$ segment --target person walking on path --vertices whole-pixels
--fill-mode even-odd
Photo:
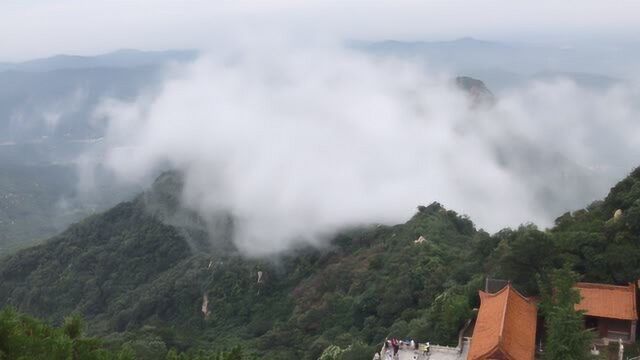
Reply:
[[[399,349],[399,343],[397,339],[397,338],[394,337],[392,340],[393,353],[394,357],[398,357],[397,356]]]

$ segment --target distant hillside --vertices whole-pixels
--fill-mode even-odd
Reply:
[[[605,87],[620,82],[636,67],[630,59],[636,58],[640,53],[636,47],[627,47],[616,49],[614,60],[608,51],[594,51],[588,48],[565,48],[544,46],[522,43],[505,43],[480,40],[468,37],[449,41],[401,41],[391,40],[375,42],[356,41],[351,43],[354,48],[380,56],[390,56],[416,60],[425,64],[430,71],[446,71],[450,73],[465,74],[472,77],[483,79],[487,86],[496,92],[520,86],[531,80],[546,78],[550,74],[554,79],[559,77],[569,79],[581,85],[599,87]]]
[[[197,54],[193,51],[145,52],[131,49],[93,57],[75,56],[59,56],[20,63],[0,65],[0,256],[58,233],[72,223],[96,211],[101,211],[129,197],[134,189],[138,193],[139,188],[117,184],[108,176],[97,177],[96,192],[91,194],[79,194],[79,177],[75,166],[80,155],[100,151],[107,123],[95,116],[96,107],[106,99],[130,101],[143,94],[152,94],[161,85],[165,64],[192,60]]]
[[[640,168],[613,188],[607,198],[588,207],[559,217],[554,228],[543,232],[530,225],[489,234],[475,229],[472,221],[436,204],[420,208],[408,222],[393,226],[372,225],[343,232],[334,237],[331,246],[324,249],[301,249],[274,259],[245,259],[229,243],[234,230],[232,218],[228,223],[229,236],[216,239],[219,246],[208,244],[206,230],[196,218],[172,226],[164,224],[182,211],[179,205],[180,178],[171,172],[160,177],[153,189],[104,213],[90,217],[44,243],[0,260],[0,303],[57,322],[74,310],[87,316],[92,334],[99,334],[115,344],[137,338],[141,347],[161,343],[168,347],[218,349],[240,344],[266,359],[314,359],[329,345],[361,344],[360,351],[368,355],[385,336],[407,336],[443,344],[455,342],[458,330],[477,305],[477,294],[486,275],[511,280],[520,291],[532,296],[538,292],[535,274],[569,263],[587,281],[622,283],[640,278]]]
[[[92,120],[93,113],[100,101],[109,98],[129,101],[144,92],[153,91],[161,82],[165,66],[169,64],[194,61],[198,54],[195,50],[175,50],[154,52],[134,50],[122,50],[111,53],[95,56],[60,55],[48,58],[32,60],[20,63],[0,63],[0,143],[9,141],[13,142],[36,141],[44,139],[73,140],[99,137],[103,135],[104,125]]]
[[[577,85],[586,87],[597,88],[609,87],[621,83],[620,79],[608,76],[588,73],[544,71],[534,74],[531,78],[532,80],[539,81],[552,81],[560,79],[567,79],[576,83]]]
[[[161,82],[161,67],[136,67],[134,68],[86,68],[58,70],[43,72],[34,72],[12,71],[0,72],[0,111],[0,142],[15,142],[63,140],[81,140],[104,136],[104,124],[98,121],[92,121],[93,114],[98,104],[106,98],[130,100],[144,91],[153,91]]]
[[[73,69],[115,67],[137,67],[144,66],[159,65],[171,62],[180,62],[194,60],[199,53],[195,50],[177,50],[155,51],[144,51],[132,49],[124,49],[100,55],[90,56],[68,55],[57,55],[49,57],[13,63],[4,62],[0,64],[0,71],[5,71],[9,70],[14,71],[40,72],[64,69]]]

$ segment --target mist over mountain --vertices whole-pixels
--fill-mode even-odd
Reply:
[[[0,64],[0,194],[0,254],[53,235],[72,223],[91,213],[110,207],[141,189],[140,185],[125,185],[117,183],[112,175],[100,169],[100,164],[95,164],[96,176],[84,176],[78,167],[87,161],[84,154],[100,153],[107,123],[95,116],[95,109],[105,98],[131,100],[158,90],[166,74],[166,68],[181,62],[194,60],[196,51],[145,52],[134,50],[123,50],[99,56],[58,56],[19,63]]]
[[[634,97],[638,90],[634,83],[595,88],[560,78],[531,81],[511,90],[494,93],[490,106],[478,107],[468,93],[493,94],[489,87],[473,78],[461,78],[426,67],[422,59],[372,56],[368,53],[341,46],[274,42],[257,46],[243,44],[221,49],[185,66],[180,74],[168,80],[155,96],[126,101],[107,101],[99,109],[109,125],[105,139],[105,166],[127,182],[148,178],[160,169],[175,169],[186,175],[182,203],[206,220],[221,212],[231,213],[238,220],[234,243],[250,255],[278,253],[301,244],[323,245],[339,229],[363,223],[397,223],[419,198],[425,204],[436,200],[474,218],[479,226],[490,231],[530,221],[548,227],[556,215],[602,196],[614,181],[633,167],[637,154],[636,139],[629,135],[637,130],[638,104]],[[495,46],[473,42],[474,46],[491,49]],[[576,134],[567,140],[565,133]]]
[[[254,209],[252,198],[238,208],[235,200],[223,210],[187,199],[203,191],[223,191],[207,184],[191,185],[221,174],[214,163],[201,169],[193,160],[176,158],[202,139],[202,146],[209,147],[210,137],[220,133],[225,116],[233,127],[252,110],[256,119],[265,116],[241,99],[253,97],[255,104],[283,91],[297,91],[300,95],[271,108],[280,119],[292,116],[283,109],[293,106],[334,109],[323,117],[339,119],[337,123],[316,120],[295,126],[293,138],[308,138],[311,145],[330,133],[343,134],[330,146],[338,159],[350,152],[346,135],[356,144],[363,142],[362,136],[379,126],[396,128],[393,133],[363,141],[378,144],[382,158],[362,152],[355,164],[371,163],[372,169],[358,169],[360,165],[344,164],[347,177],[335,179],[337,196],[343,181],[350,178],[356,192],[380,181],[379,175],[370,174],[376,166],[391,169],[391,173],[413,174],[413,186],[427,192],[428,183],[443,175],[458,179],[445,185],[466,188],[453,196],[434,194],[424,197],[425,201],[443,201],[473,215],[484,213],[477,210],[493,202],[494,213],[505,211],[513,215],[512,225],[526,220],[548,225],[554,214],[576,207],[598,197],[633,165],[634,152],[627,137],[636,105],[629,97],[635,91],[633,85],[616,82],[604,75],[560,73],[563,64],[571,61],[570,52],[557,52],[556,70],[546,71],[546,65],[531,59],[530,74],[520,73],[518,82],[495,91],[484,78],[458,77],[458,87],[472,95],[472,104],[479,96],[492,105],[484,108],[469,107],[467,112],[449,114],[448,102],[466,101],[448,82],[470,68],[464,62],[472,58],[477,70],[503,66],[504,71],[524,71],[505,63],[513,60],[513,48],[528,49],[532,47],[465,39],[448,42],[428,43],[355,43],[346,48],[332,48],[324,54],[282,43],[276,56],[245,48],[221,49],[191,65],[198,54],[193,51],[144,52],[127,50],[94,57],[55,57],[12,65],[14,70],[0,72],[0,80],[5,84],[0,91],[1,162],[6,165],[5,184],[24,183],[20,174],[37,171],[43,174],[53,166],[68,173],[64,182],[53,182],[59,194],[57,201],[43,200],[35,213],[32,201],[16,201],[22,214],[48,220],[42,231],[24,231],[22,226],[15,227],[16,216],[10,215],[2,223],[14,244],[35,237],[46,237],[70,223],[59,214],[77,214],[68,219],[110,206],[143,187],[162,170],[188,166],[205,177],[197,181],[188,172],[184,202],[198,212],[232,212],[244,221],[273,224],[274,219],[263,218],[268,211]],[[447,173],[451,166],[437,155],[443,133],[459,142],[445,153],[465,155],[470,145],[502,179],[470,179],[460,173]],[[326,218],[330,226],[319,225],[317,234],[307,228],[284,236],[316,242],[327,235],[327,229],[365,221],[396,221],[415,204],[415,191],[402,191],[407,198],[402,210],[382,211],[388,205],[368,204],[366,212],[379,213],[367,217],[359,210],[350,211],[361,216],[348,220]],[[173,109],[157,116],[172,115],[168,136],[177,136],[184,127],[204,130],[187,136],[186,148],[179,142],[154,155],[154,147],[138,143],[143,137],[150,141],[156,125],[145,120],[147,112],[163,106],[165,99]],[[375,79],[365,97],[352,98],[357,91],[340,83],[310,87],[303,86],[305,71],[330,57],[334,64],[317,74],[318,85],[347,70],[351,61],[364,64],[358,75],[345,75],[356,83],[361,78]],[[509,201],[477,196],[479,188],[488,189],[504,180],[515,194],[531,194],[526,210],[511,211]],[[627,109],[616,114],[617,123],[601,146],[616,143],[620,150],[615,152],[586,144],[598,131],[590,121],[600,122],[610,108]],[[263,151],[283,128],[273,127],[265,135],[249,141],[241,131],[230,137],[232,152]],[[375,126],[376,113],[355,128],[349,126],[370,100],[398,115]],[[555,116],[568,117],[564,122],[587,132],[577,145],[552,141],[552,133],[573,130],[556,128]],[[325,162],[327,154],[304,144],[291,144],[283,159],[297,153]],[[288,61],[296,71],[282,83],[272,82],[281,75],[271,72],[269,62]],[[594,98],[595,112],[567,112],[575,98]],[[252,83],[252,91],[243,93],[237,98],[215,98],[243,81]],[[348,91],[341,101],[319,103],[316,92]],[[407,116],[414,117],[422,137],[404,134]],[[36,190],[32,187],[5,188],[6,193],[16,197]],[[401,91],[418,91],[418,98],[408,101],[393,93],[398,86]],[[222,163],[235,160],[216,149],[207,152]],[[191,98],[171,93],[174,85],[192,89]],[[210,108],[188,107],[176,101],[202,102]],[[315,200],[303,207],[318,220]],[[237,173],[251,172],[250,163],[240,161]],[[283,181],[275,181],[272,186],[267,192],[282,191]],[[412,106],[423,107],[428,113],[404,113]],[[550,103],[556,94],[564,94],[564,103]],[[504,222],[480,219],[482,227]],[[281,220],[286,223],[290,209],[282,209]],[[420,156],[434,157],[422,166]],[[326,186],[311,182],[303,188]],[[386,158],[394,163],[373,165]],[[42,176],[41,183],[58,177]],[[414,79],[397,77],[402,71]],[[154,159],[134,160],[144,154]],[[38,170],[19,170],[25,165]],[[326,212],[336,205],[326,203]],[[265,233],[262,225],[254,233]],[[445,169],[432,168],[440,162]],[[434,99],[433,92],[445,93]],[[298,170],[290,175],[300,179]],[[206,81],[197,81],[195,72]],[[135,175],[122,167],[135,169]],[[134,167],[132,161],[144,161]],[[542,148],[540,142],[551,141]]]

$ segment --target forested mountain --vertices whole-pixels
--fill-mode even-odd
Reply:
[[[246,259],[232,247],[233,219],[223,219],[228,236],[218,236],[214,245],[207,241],[207,232],[195,215],[179,208],[180,178],[174,172],[162,175],[151,190],[106,212],[84,220],[41,245],[22,250],[0,261],[0,303],[59,324],[69,313],[81,313],[87,320],[89,334],[103,337],[109,347],[133,346],[139,358],[157,358],[158,351],[199,349],[218,350],[240,345],[265,359],[316,359],[328,345],[338,345],[368,359],[375,346],[387,335],[408,336],[446,345],[456,341],[458,330],[478,304],[477,294],[486,275],[512,280],[517,288],[530,296],[538,293],[536,276],[568,263],[587,281],[623,283],[640,278],[640,168],[628,177],[617,184],[604,200],[558,218],[554,228],[543,232],[531,224],[490,234],[475,228],[471,220],[435,203],[419,209],[406,223],[394,226],[372,225],[341,232],[323,249],[302,248],[274,259]]]
[[[461,263],[456,275],[456,283],[465,284],[476,271],[468,271],[477,265],[461,261],[478,235],[471,222],[435,205],[420,210],[407,224],[393,227],[376,226],[352,231],[336,237],[333,248],[323,250],[301,249],[295,254],[275,260],[247,260],[232,250],[217,250],[210,254],[194,240],[198,231],[190,230],[191,248],[183,235],[185,230],[165,225],[157,218],[165,216],[149,214],[147,203],[161,197],[169,206],[159,212],[172,208],[171,194],[148,193],[75,225],[45,244],[22,251],[2,261],[0,293],[3,304],[11,304],[26,312],[55,321],[74,311],[84,314],[91,325],[89,332],[102,335],[122,331],[142,331],[144,325],[155,325],[167,346],[183,349],[193,346],[217,347],[245,342],[262,353],[298,356],[312,352],[316,355],[334,341],[344,346],[358,339],[367,344],[376,343],[397,320],[402,328],[410,321],[422,317],[421,309],[433,303],[435,296],[451,286],[446,284],[451,268],[447,263]],[[208,317],[202,314],[202,303],[205,295],[208,299]],[[170,189],[165,175],[155,186]],[[413,243],[420,235],[429,238],[423,245]],[[458,327],[459,318],[451,323],[438,319],[445,326]],[[440,254],[429,261],[428,253]],[[258,283],[258,270],[264,274]],[[405,311],[405,320],[398,320]]]

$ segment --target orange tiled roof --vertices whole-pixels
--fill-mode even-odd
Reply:
[[[634,320],[638,319],[636,307],[636,289],[634,284],[632,283],[627,286],[620,286],[603,284],[585,283],[577,283],[576,288],[580,291],[582,299],[579,304],[576,305],[576,309],[586,311],[586,315],[598,317],[627,320]]]
[[[535,352],[535,340],[537,320],[537,306],[517,292],[511,285],[507,286],[495,294],[491,294],[481,291],[479,292],[481,303],[472,338],[468,356],[468,360],[481,360],[493,358],[498,358],[510,360],[533,360]]]

